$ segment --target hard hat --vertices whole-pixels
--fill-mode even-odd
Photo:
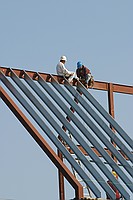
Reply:
[[[61,56],[60,60],[62,60],[67,61],[67,60],[66,56]]]
[[[117,177],[117,173],[114,171],[112,171],[112,174],[115,176],[113,177]]]
[[[80,68],[82,66],[82,62],[80,61],[78,61],[77,64],[77,68]]]

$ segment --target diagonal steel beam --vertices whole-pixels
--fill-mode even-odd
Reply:
[[[76,198],[81,199],[79,198],[83,197],[83,188],[82,186],[77,180],[66,166],[56,154],[44,139],[36,129],[22,112],[14,102],[4,90],[1,86],[0,88],[0,96],[5,103],[14,114],[21,123],[32,137],[37,143],[40,147],[46,154],[58,169],[60,169],[60,170],[69,183],[72,185],[75,190]]]
[[[76,139],[81,143],[83,139],[77,133],[66,120],[64,121],[61,120],[63,120],[63,116],[61,114],[52,103],[47,97],[40,89],[32,80],[27,74],[27,73],[24,72],[24,78],[26,81],[30,86],[38,95],[46,104],[61,121],[62,121],[62,123],[66,125],[69,131],[70,131],[73,135],[75,131],[75,137],[77,137]],[[101,167],[104,172],[109,178],[111,180],[112,180],[118,189],[119,190],[123,192],[124,190],[123,186],[122,188],[117,182],[116,184],[116,179],[114,177],[110,172],[110,171],[107,172],[108,169],[104,166],[100,159],[99,159],[94,153],[92,157],[92,154],[91,157],[95,158],[95,161],[97,158],[97,165]],[[61,101],[59,99],[55,99],[57,98],[56,94],[51,90],[51,93],[48,92],[50,92],[50,88],[41,78],[41,85],[43,85],[43,87],[45,83],[45,87],[46,89],[47,87],[47,92],[49,93],[51,97],[56,96],[54,99],[56,102],[59,101],[59,105],[61,106]],[[86,150],[90,149],[89,148],[89,146],[88,146],[84,143],[81,144],[85,147]],[[128,181],[128,184],[131,184],[129,179],[126,176],[126,181]],[[43,108],[44,107],[40,107],[40,113],[41,111],[44,116],[44,112],[42,112]],[[78,123],[81,127],[81,123],[78,121],[76,121],[76,125]],[[118,166],[116,165],[117,166],[117,170],[119,170]],[[27,92],[27,96],[28,94],[30,92]],[[33,97],[30,98],[33,100]],[[89,152],[91,154],[93,153],[91,151],[91,153]],[[111,175],[109,176],[109,172]],[[38,82],[40,83],[39,79]],[[31,94],[28,95],[31,96]],[[67,110],[69,110],[68,107]],[[74,116],[73,113],[72,116]],[[68,128],[71,127],[71,129]],[[88,168],[87,165],[86,167]],[[104,189],[106,190],[105,187]],[[97,174],[96,176],[98,176]],[[39,77],[40,79],[40,76]],[[82,160],[81,161],[82,163]],[[97,180],[97,177],[96,178]]]
[[[64,133],[61,128],[51,115],[48,112],[33,95],[28,89],[19,79],[11,69],[11,77],[20,88],[26,95],[36,107],[48,121],[54,128],[59,134]],[[78,149],[73,143],[68,136],[67,136],[65,140],[75,152],[80,159],[85,165],[90,172],[96,179],[99,183],[100,185],[104,187],[104,190],[107,186],[108,190],[107,189],[108,193],[110,189],[110,194],[112,197],[113,199],[113,194],[112,192],[105,181],[104,180],[99,174],[92,166],[88,161],[87,159]],[[25,74],[27,73],[24,73],[24,78],[26,81],[35,92],[37,92],[38,96],[41,92],[41,91],[38,86],[34,83],[30,77]],[[42,93],[43,97],[43,99],[42,99],[46,104],[52,111],[55,115],[57,113],[58,118],[59,117],[59,113],[55,106],[52,103],[47,97],[44,93]],[[77,135],[77,133],[74,129],[73,131],[70,129],[71,132],[75,131],[75,135]],[[66,120],[63,123],[67,122],[70,125]],[[59,118],[62,119],[62,118],[63,117]],[[63,138],[65,137],[63,136],[62,136]],[[65,135],[66,137],[66,134]]]
[[[117,136],[118,135],[114,135],[114,133],[106,124],[101,118],[94,110],[95,109],[92,109],[90,105],[86,103],[86,102],[81,95],[80,96],[78,92],[75,92],[75,89],[71,87],[70,86],[69,84],[65,84],[66,88],[72,93],[85,109],[93,118],[99,125],[108,135],[119,147],[120,149],[124,149],[124,154],[128,157],[131,162],[133,162],[133,156],[126,146],[125,146]],[[132,173],[131,175],[133,175],[133,174],[132,167],[131,169],[128,165],[127,167],[127,171],[128,169],[130,174],[131,171]],[[85,91],[83,92],[88,93],[84,87]],[[126,161],[125,164],[123,162],[123,165],[127,166],[125,165],[126,163]],[[94,126],[93,122],[92,124],[91,122],[92,126]],[[112,118],[109,114],[108,115]],[[79,89],[80,91],[80,88]]]
[[[95,126],[96,127],[94,132],[99,136],[101,140],[103,140],[105,145],[108,145],[108,147],[113,154],[118,158],[118,160],[123,162],[123,165],[124,167],[128,165],[127,170],[128,168],[129,175],[130,173],[132,177],[132,169],[130,166],[120,154],[108,140],[103,136],[101,135],[103,134],[95,125],[85,114],[73,100],[72,102],[72,99],[64,90],[58,83],[57,85],[57,81],[53,78],[53,85],[56,89],[65,99],[77,112],[86,123],[87,125],[92,127],[92,131],[93,130]],[[130,187],[131,191],[133,190],[133,186],[131,181],[127,178],[123,172],[117,165],[113,160],[113,159],[110,158],[99,144],[91,134],[92,133],[86,134],[85,133],[88,131],[84,131],[84,135],[86,136],[89,141],[91,141],[91,142],[95,147],[101,154],[105,159],[115,170],[128,187]],[[79,99],[82,98],[75,90],[75,89],[70,86],[69,85],[69,90],[71,90],[71,93],[74,94],[76,93],[75,97],[79,96]],[[84,129],[83,125],[79,123],[76,124],[79,125],[79,130],[82,126],[82,130]],[[68,116],[73,120],[73,115],[72,117],[69,113],[70,111],[67,112]]]
[[[63,115],[58,111],[58,110],[47,97],[44,92],[41,91],[39,87],[35,84],[27,74],[28,73],[24,73],[25,79],[26,81],[30,86],[37,94],[46,104],[53,112],[59,119],[70,131],[78,141],[79,142],[81,143],[90,155],[96,161],[98,165],[102,170],[105,174],[105,170],[108,170],[102,162],[90,148],[80,135],[75,131],[69,122],[67,122]],[[54,96],[54,100],[59,103],[58,104],[62,109],[63,105],[65,108],[65,104],[64,103],[61,107],[61,102],[59,98],[57,96],[44,80],[43,81],[39,75],[39,79],[38,81],[49,94],[53,99]],[[114,180],[112,181],[116,181],[111,173],[108,171],[110,173]],[[85,162],[86,165],[88,160],[85,157],[84,160],[86,160],[86,164]],[[75,122],[80,123],[78,120]],[[88,169],[87,165],[88,170],[90,170],[90,165]],[[66,106],[66,110],[70,110],[67,108]],[[42,107],[42,109],[40,108],[41,112],[43,109]],[[72,112],[71,115],[73,116]],[[95,177],[98,178],[98,177],[99,176]],[[100,183],[101,185],[101,180]],[[42,114],[44,114],[43,112]],[[102,181],[104,181],[103,179]],[[64,121],[63,119],[64,118]],[[82,160],[81,161],[82,163]]]
[[[75,124],[76,125],[78,124],[79,129],[80,129],[82,133],[87,132],[80,121],[76,118],[73,114],[64,103],[58,96],[51,88],[41,77],[38,73],[38,81],[40,84],[45,90],[53,99],[62,109],[71,119]],[[94,161],[95,162],[96,162],[100,169],[105,173],[107,177],[111,180],[112,176],[114,178],[111,173],[111,177],[110,175],[110,171],[104,165],[99,158],[98,158],[90,151],[90,147],[89,147],[84,143],[82,143],[82,141],[83,139],[75,133],[74,138],[79,141],[80,144],[82,144],[82,146]],[[110,158],[110,164],[112,161],[112,165],[114,169],[117,169],[123,178],[126,184],[128,183],[131,184],[130,180],[124,174],[124,178],[123,176],[123,172],[114,161]],[[32,87],[40,97],[42,99],[44,99],[44,93],[39,91],[39,88],[35,88],[37,87],[33,85],[35,84],[32,84]],[[57,109],[56,112],[55,112],[58,118],[61,115]],[[99,146],[99,143],[96,142],[94,138],[93,141],[95,141],[95,146]],[[71,128],[72,129],[71,131],[72,135],[74,134],[74,130]],[[62,120],[63,116],[62,116],[58,119]],[[68,129],[69,131],[69,129],[68,125],[65,124]],[[30,79],[27,77],[29,80],[29,85],[30,83]],[[48,102],[48,100],[45,101]],[[62,122],[64,123],[63,120]],[[116,184],[118,185],[117,182]],[[89,134],[90,136],[90,133]]]
[[[76,92],[74,88],[70,86],[67,80],[65,86],[69,91],[81,104],[95,120],[103,129],[108,135],[110,137],[116,142],[121,149],[123,149],[124,152],[130,160],[132,163],[133,161],[133,156],[131,152],[128,149],[121,141],[112,131],[106,124],[97,114],[89,105],[90,104],[86,104],[86,102],[81,95],[77,92]],[[131,176],[133,176],[133,170],[132,168],[113,146],[111,144],[106,138],[102,137],[102,133],[91,120],[87,116],[85,117],[84,113],[81,111],[83,115],[82,117],[84,120],[90,127],[93,131],[95,128],[95,131],[93,132],[97,133],[98,136],[101,140],[102,141],[104,141],[104,144],[107,145],[111,152],[114,152],[114,154],[121,163],[126,169]],[[88,93],[88,91],[84,88],[86,91],[84,92]],[[100,134],[98,134],[99,131]]]
[[[88,134],[87,135],[88,130],[84,131],[84,135],[88,138],[89,141],[91,141],[95,147],[102,155],[109,164],[113,167],[125,183],[131,191],[133,190],[132,185],[132,183],[127,176],[126,177],[124,173],[123,175],[123,172],[117,165],[110,156],[108,156],[101,146],[97,142],[90,133]],[[91,124],[91,123],[84,113],[83,112],[72,99],[64,90],[57,82],[52,76],[53,81],[52,84],[56,89],[66,100],[77,112],[85,121],[86,119],[86,123]],[[116,155],[117,153],[117,157],[119,156],[119,152],[117,152],[117,151],[111,143],[107,140],[105,143],[105,146],[108,142],[109,144],[111,149],[115,154]],[[77,124],[79,129],[82,127],[82,131],[84,128],[80,122]],[[68,113],[67,113],[69,117],[73,120],[73,115],[71,115]],[[123,162],[125,162],[124,158],[120,155],[122,158]],[[69,87],[75,91],[76,94],[76,92],[71,86]],[[96,132],[99,134],[100,129]],[[102,134],[101,132],[100,136],[100,138]],[[132,169],[131,170],[131,172],[129,171],[131,173],[132,173]],[[106,139],[104,138],[103,138],[104,140]],[[123,190],[120,191],[123,192]],[[70,112],[69,110],[68,112]],[[131,168],[130,166],[129,167]],[[129,182],[126,182],[127,181]],[[117,188],[117,185],[116,186]]]
[[[129,94],[133,95],[133,86],[129,86],[125,85],[110,83],[111,84],[112,84],[113,90],[113,92],[128,94],[131,95]],[[93,89],[103,90],[107,90],[108,92],[109,88],[109,83],[103,82],[101,82],[95,81],[95,87]],[[0,66],[0,71],[5,74],[5,76],[11,77],[10,76],[10,69],[9,67],[5,67],[4,65],[4,67]],[[42,72],[38,73],[42,76],[45,81],[50,82],[51,82],[50,75],[51,74],[44,73],[40,73]],[[38,80],[36,78],[37,72],[31,71],[27,71],[26,69],[26,73],[34,80]],[[20,77],[18,78],[24,78],[23,75],[23,70],[17,69],[13,69],[15,73]],[[120,152],[127,161],[128,159],[126,155],[124,155],[124,153],[120,150],[119,150]],[[57,75],[53,75],[54,79],[57,80],[58,80],[58,76]],[[101,154],[100,157],[102,156]],[[131,153],[133,153],[132,151]]]
[[[83,93],[87,99],[91,102],[94,107],[97,108],[97,109],[102,115],[115,129],[127,143],[131,148],[132,150],[133,148],[133,141],[129,136],[120,126],[108,113],[99,103],[89,92],[88,90],[87,92],[82,83],[78,82],[79,86],[79,91],[82,92],[83,92]],[[133,159],[132,157],[131,161]]]
[[[37,94],[46,104],[53,112],[59,119],[68,129],[80,144],[82,144],[88,153],[95,161],[100,168],[108,177],[110,179],[115,182],[117,181],[107,168],[102,162],[90,148],[80,135],[76,132],[69,122],[68,123],[64,117],[52,103],[47,97],[44,92],[43,93],[40,89],[32,80],[27,74],[25,71],[24,75],[24,78],[26,81],[30,86]],[[58,104],[64,111],[69,110],[65,105],[58,97],[54,92],[42,78],[41,78],[38,73],[39,79],[38,81],[41,85],[46,91]],[[96,174],[96,179],[100,182],[101,186],[104,182],[104,180],[102,180],[102,184],[99,178],[98,180],[98,174]],[[74,117],[76,121],[76,123],[80,124],[80,122],[79,120],[75,118],[75,117],[71,112],[72,117]],[[84,160],[86,159],[86,165],[88,160],[85,157]],[[42,112],[43,108],[43,107],[39,109]],[[97,172],[93,169],[95,172],[95,173]],[[90,166],[89,169],[87,170],[90,170]],[[44,113],[44,112],[42,113],[43,115]],[[119,184],[117,183],[116,183],[117,185]],[[30,95],[31,97],[31,94]],[[32,98],[33,100],[33,97]],[[64,109],[65,108],[67,109]],[[81,161],[82,163],[82,160]]]
[[[53,135],[50,129],[44,122],[37,114],[30,105],[17,90],[9,81],[4,75],[1,71],[0,73],[0,78],[1,80],[5,85],[12,93],[21,104],[37,123],[40,127],[47,135],[56,146],[62,153],[67,159],[68,161],[73,167],[79,173],[81,177],[88,186],[90,187],[93,192],[97,197],[101,197],[101,193],[99,190],[84,171],[77,163],[71,155],[57,138],[54,134]],[[61,136],[70,146],[75,153],[76,154],[81,154],[79,153],[81,152],[77,151],[77,147],[74,145],[73,144],[69,138],[66,134],[66,132],[65,134],[61,128],[58,130],[60,131],[56,130]],[[48,112],[47,115],[48,117]]]

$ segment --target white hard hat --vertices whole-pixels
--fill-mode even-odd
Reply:
[[[62,60],[67,61],[67,60],[66,56],[61,56],[60,60]]]

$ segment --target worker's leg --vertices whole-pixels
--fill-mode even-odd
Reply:
[[[91,77],[88,83],[89,87],[93,87],[94,85],[94,79],[92,75],[91,76]]]
[[[87,74],[85,78],[85,83],[88,84],[88,83],[91,78],[91,74]]]
[[[85,77],[85,87],[88,88],[89,87],[88,84],[91,77],[91,74],[87,74]]]

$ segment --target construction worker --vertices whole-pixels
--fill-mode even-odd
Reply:
[[[116,200],[120,200],[121,196],[121,194],[119,192],[112,183],[112,182],[108,180],[107,182],[109,185],[114,191],[116,195]],[[118,176],[114,170],[112,170],[112,173],[117,180],[118,178]],[[110,200],[110,198],[107,193],[107,199]]]
[[[60,60],[56,67],[57,74],[66,78],[67,78],[70,83],[72,82],[73,78],[76,78],[76,73],[74,72],[72,72],[66,69],[65,64],[67,60],[66,56],[62,56],[61,55]]]
[[[80,81],[84,83],[86,88],[90,87],[88,86],[94,86],[90,83],[92,83],[92,80],[94,85],[93,75],[92,77],[90,70],[86,67],[83,65],[81,61],[80,61],[78,62],[77,63],[77,67],[76,71],[77,77],[78,77]]]

